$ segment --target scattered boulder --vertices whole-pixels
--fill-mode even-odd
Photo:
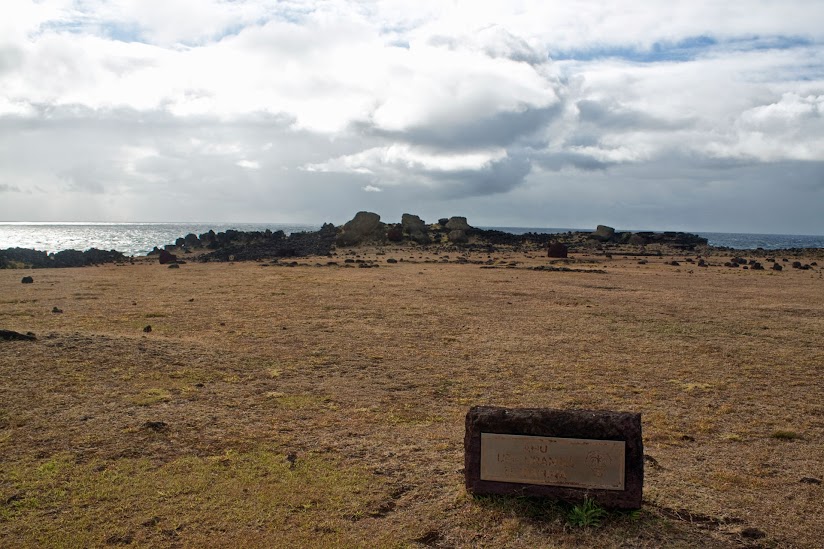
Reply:
[[[177,259],[176,255],[172,254],[165,249],[161,249],[159,253],[159,264],[165,264],[176,263]]]
[[[63,310],[55,306],[52,310],[52,313],[58,314],[63,313]]]
[[[438,224],[443,227],[445,227],[449,221],[449,218],[441,218],[438,220]]]
[[[21,283],[26,284],[30,284],[34,282],[33,277],[29,276],[26,276],[21,279]]]
[[[773,263],[772,268],[773,270],[778,271],[782,271],[783,269],[782,265],[776,262],[777,263]]]
[[[591,237],[597,240],[604,242],[610,240],[615,234],[615,229],[611,227],[603,225],[598,225],[595,230],[591,235]]]
[[[448,237],[449,241],[456,244],[464,244],[469,242],[468,236],[464,230],[455,229],[450,231]]]
[[[700,267],[708,267],[708,265],[704,259],[702,258],[697,262],[697,266]]]
[[[24,341],[32,341],[37,339],[35,335],[31,332],[28,332],[25,334],[10,330],[0,329],[0,340],[4,340],[11,341],[15,340]]]
[[[167,423],[162,421],[148,421],[143,424],[144,428],[151,430],[155,432],[163,432],[168,431],[169,428]]]
[[[390,264],[394,264],[398,263],[397,259],[391,258],[389,258],[385,261]]]
[[[554,241],[548,245],[547,249],[547,253],[548,257],[553,258],[568,258],[568,247],[564,244],[560,242]]]
[[[351,246],[360,243],[378,230],[381,224],[379,215],[371,212],[362,211],[357,213],[353,219],[344,224],[342,232],[337,238],[337,244],[343,246]]]
[[[422,245],[427,245],[431,243],[431,240],[428,234],[427,227],[424,221],[419,216],[405,213],[402,216],[401,226],[404,233],[408,234],[410,239],[415,242]]]
[[[432,241],[428,233],[426,232],[416,232],[410,234],[410,239],[420,245],[424,246],[429,245]]]
[[[172,263],[168,265],[168,268],[173,269],[179,269],[180,267],[178,263]]]
[[[444,226],[451,231],[459,230],[460,231],[469,231],[472,227],[468,223],[465,217],[452,216],[447,222]]]
[[[426,224],[419,216],[411,214],[403,213],[401,221],[402,230],[408,234],[411,234],[415,232],[426,232]]]
[[[766,537],[766,533],[758,529],[749,527],[743,529],[740,533],[741,537],[747,539],[761,539]]]
[[[152,328],[151,325],[148,325],[144,327],[143,330],[144,333],[148,333],[152,332]]]
[[[184,238],[184,245],[188,248],[194,248],[200,246],[200,241],[197,235],[193,233],[188,233]]]

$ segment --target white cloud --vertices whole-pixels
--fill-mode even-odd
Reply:
[[[363,191],[368,192],[374,193],[378,192],[382,192],[382,189],[378,187],[371,185],[367,185],[363,187]]]
[[[259,170],[261,166],[259,162],[243,159],[236,162],[237,167],[238,166],[246,169]]]
[[[322,163],[308,165],[306,169],[317,171],[338,172],[372,173],[382,168],[393,168],[399,170],[435,172],[449,172],[484,169],[494,162],[506,157],[506,150],[500,149],[467,153],[438,153],[407,145],[392,145],[387,147],[377,147],[351,155],[345,155]]]
[[[383,205],[407,192],[422,199],[515,195],[523,185],[557,195],[556,177],[574,187],[612,170],[660,166],[674,157],[690,156],[701,162],[747,163],[763,170],[782,162],[824,162],[824,4],[813,2],[707,2],[546,2],[527,0],[503,3],[373,1],[280,2],[273,0],[6,0],[0,26],[0,181],[9,188],[42,189],[41,202],[72,188],[72,196],[95,192],[91,205],[112,194],[159,195],[170,201],[188,193],[201,212],[254,211],[268,191],[296,204],[305,188],[346,201],[351,189],[382,189],[365,197]],[[0,215],[38,215],[40,205],[18,193],[0,204]],[[672,166],[697,185],[724,178],[690,171],[681,163]],[[92,210],[64,197],[54,208],[70,204],[89,215]],[[666,183],[659,183],[662,196],[673,196]],[[126,202],[111,211],[132,212]],[[326,211],[335,211],[341,205],[331,200]],[[746,189],[745,180],[729,183]]]

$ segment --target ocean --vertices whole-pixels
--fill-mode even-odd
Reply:
[[[85,250],[92,247],[106,250],[115,249],[127,255],[143,256],[155,247],[173,243],[176,239],[189,233],[200,234],[213,230],[219,232],[231,229],[246,231],[282,230],[287,233],[319,230],[320,224],[244,223],[102,223],[66,222],[0,222],[0,250],[12,247],[31,248],[51,253],[67,249]],[[742,249],[824,248],[824,235],[787,235],[699,232],[694,233],[709,239],[711,245]],[[493,227],[482,227],[518,234],[529,232],[554,233],[586,230],[566,228]]]

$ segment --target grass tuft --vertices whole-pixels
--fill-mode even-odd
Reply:
[[[794,431],[786,430],[776,430],[769,436],[774,439],[791,441],[798,440],[804,438],[800,434]]]
[[[569,524],[576,527],[585,528],[597,528],[601,526],[602,522],[608,515],[607,511],[598,505],[593,499],[585,498],[581,504],[573,505],[569,510],[566,517]]]

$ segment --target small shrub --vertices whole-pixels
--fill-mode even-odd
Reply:
[[[589,498],[585,498],[584,502],[580,504],[572,506],[567,515],[567,520],[569,524],[578,527],[599,527],[603,519],[607,517],[608,513],[593,500]]]
[[[802,438],[801,435],[793,431],[781,430],[773,432],[770,436],[775,439],[782,440],[791,440],[789,441],[796,440]]]

